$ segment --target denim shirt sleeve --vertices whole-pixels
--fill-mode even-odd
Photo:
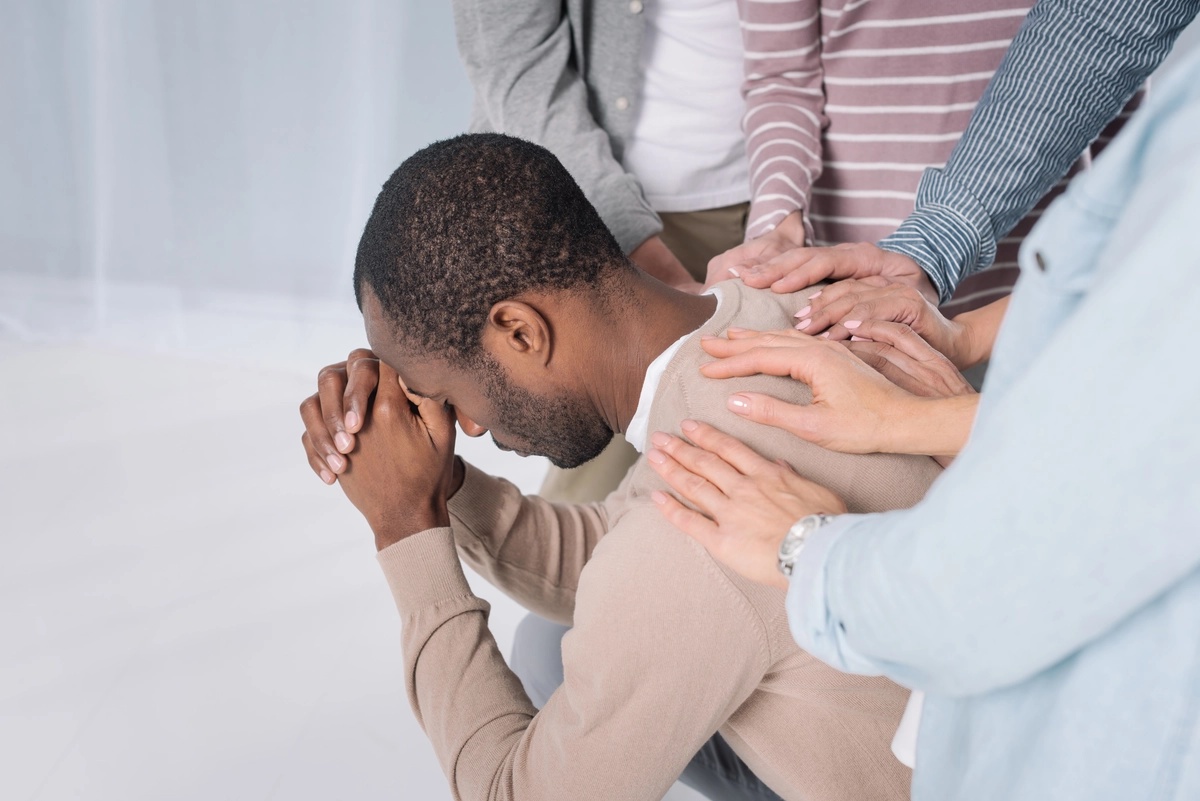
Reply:
[[[963,278],[993,263],[998,242],[1068,170],[1087,145],[1119,111],[1170,51],[1177,36],[1200,11],[1200,0],[1041,0],[1032,9],[980,101],[965,132],[943,169],[927,169],[919,187],[914,212],[879,247],[909,256],[925,270],[945,301]]]
[[[1200,373],[1188,359],[1200,332],[1200,286],[1194,231],[1200,215],[1200,54],[1196,54],[1136,118],[1091,170],[1051,207],[1022,250],[1023,271],[999,340],[971,442],[916,508],[877,515],[841,518],[821,529],[798,559],[788,598],[789,621],[799,645],[843,671],[886,674],[903,685],[949,696],[983,693],[1015,684],[1053,665],[1114,627],[1200,566]]]

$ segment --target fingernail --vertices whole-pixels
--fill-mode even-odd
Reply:
[[[862,325],[862,321],[856,320],[850,320],[843,323],[844,328],[852,330],[856,329]]]
[[[350,411],[345,416],[344,423],[347,428],[354,429],[359,425],[359,417],[356,412]]]
[[[812,321],[811,319],[807,319],[802,321],[795,326],[795,329],[799,330],[803,330],[811,325]]]
[[[826,332],[820,335],[819,334],[819,338],[823,338],[828,339],[829,337],[829,333],[831,332],[826,331]]]
[[[662,452],[655,449],[652,449],[647,452],[647,459],[654,464],[662,464],[666,462],[666,456]]]
[[[697,422],[693,420],[689,419],[685,419],[680,423],[682,431],[695,431],[699,426]]]
[[[327,484],[332,484],[335,479],[335,475],[323,469],[320,473],[321,480]]]
[[[728,400],[728,405],[731,410],[737,413],[742,414],[748,413],[750,408],[750,403],[748,398],[742,395],[732,395]]]
[[[794,318],[799,318],[803,317],[808,316],[811,311],[811,305],[808,305],[794,314]]]
[[[343,460],[340,457],[330,453],[326,458],[326,461],[335,473],[342,467]]]
[[[727,270],[729,274],[736,278],[740,278],[741,276],[738,270],[733,267],[728,267]]]
[[[866,341],[866,338],[861,337],[857,336],[852,336],[850,341]]]
[[[343,452],[350,450],[352,443],[351,437],[345,432],[340,431],[335,434],[334,439],[335,444],[338,449]]]
[[[667,503],[667,495],[659,490],[654,490],[651,494],[652,500],[657,504],[661,505]]]
[[[819,291],[809,296],[810,301],[818,297],[822,294],[822,291]]]
[[[655,432],[651,437],[651,442],[656,446],[661,448],[667,446],[670,442],[670,437],[666,434],[662,432]]]

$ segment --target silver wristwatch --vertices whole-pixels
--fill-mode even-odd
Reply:
[[[830,516],[823,514],[816,514],[807,516],[799,520],[791,527],[780,545],[778,553],[778,567],[781,573],[788,577],[792,575],[794,564],[809,537],[819,528],[831,520]]]

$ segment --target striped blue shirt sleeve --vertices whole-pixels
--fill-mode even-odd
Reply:
[[[998,242],[1066,173],[1085,148],[1119,112],[1170,51],[1178,35],[1200,12],[1200,0],[1040,0],[1031,10],[980,101],[965,132],[944,167],[927,169],[919,186],[914,211],[893,234],[878,243],[881,248],[908,256],[923,268],[945,302],[961,280],[993,263]]]

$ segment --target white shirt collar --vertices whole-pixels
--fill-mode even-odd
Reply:
[[[624,434],[626,440],[640,453],[644,453],[648,447],[649,425],[652,404],[660,383],[667,367],[674,358],[682,346],[695,332],[691,332],[678,339],[653,360],[647,369],[635,413],[630,421]],[[722,300],[719,283],[704,293],[713,295],[717,300],[717,308],[714,315],[719,311]]]

